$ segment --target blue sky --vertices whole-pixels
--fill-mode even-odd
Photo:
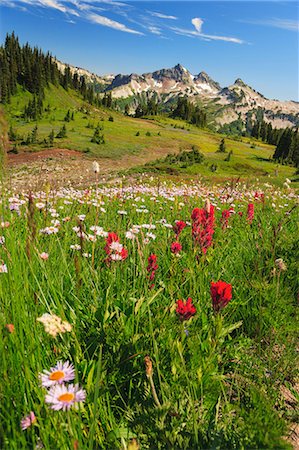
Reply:
[[[266,97],[284,100],[299,100],[298,83],[298,3],[294,1],[162,1],[67,0],[0,0],[0,38],[2,43],[7,32],[15,31],[22,43],[28,42],[50,52],[62,61],[85,68],[99,74],[112,73],[142,73],[173,66],[179,62],[194,74],[205,71],[223,86],[231,85],[238,76]]]

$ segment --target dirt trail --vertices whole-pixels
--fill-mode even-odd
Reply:
[[[92,170],[92,162],[94,158],[88,157],[83,153],[78,151],[66,149],[54,148],[35,152],[24,152],[16,154],[9,153],[7,156],[7,173],[10,188],[15,190],[28,189],[39,189],[47,183],[56,186],[66,186],[69,184],[86,184],[95,182],[95,175]],[[165,156],[169,153],[179,151],[175,148],[166,147],[168,148],[151,148],[143,150],[139,155],[128,155],[117,159],[103,158],[97,159],[100,166],[100,178],[113,176],[118,171],[128,169]]]

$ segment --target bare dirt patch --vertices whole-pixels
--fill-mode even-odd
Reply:
[[[32,152],[24,152],[16,154],[7,153],[7,172],[10,188],[17,191],[31,189],[35,190],[44,188],[45,184],[51,184],[52,187],[59,187],[71,185],[87,185],[95,182],[96,178],[92,170],[92,162],[95,158],[78,151],[68,149],[53,148],[40,151]],[[135,155],[128,155],[117,159],[105,158],[98,158],[97,160],[100,166],[100,175],[99,179],[104,181],[116,175],[118,171],[125,170],[136,166],[143,165],[147,162],[165,157],[169,153],[175,153],[180,150],[177,148],[166,147],[164,148],[150,147]]]
[[[8,166],[15,166],[13,165],[32,163],[39,161],[44,161],[48,159],[53,159],[53,158],[57,159],[74,158],[82,158],[83,154],[77,151],[66,149],[52,148],[36,152],[24,152],[16,154],[10,153],[7,154],[7,158]]]

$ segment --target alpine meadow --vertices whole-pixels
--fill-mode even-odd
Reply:
[[[0,348],[2,357],[0,367],[0,449],[93,450],[234,450],[299,449],[298,307],[299,303],[298,255],[299,119],[298,86],[298,5],[294,2],[215,2],[80,0],[0,0]]]

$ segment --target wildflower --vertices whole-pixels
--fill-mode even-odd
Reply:
[[[282,258],[279,258],[275,260],[275,264],[277,268],[281,271],[286,271],[287,269],[287,267],[285,263]]]
[[[222,210],[222,215],[221,219],[222,227],[223,230],[227,228],[228,226],[228,219],[230,216],[230,210],[224,210],[223,212]]]
[[[152,281],[154,279],[156,270],[158,269],[157,261],[157,257],[155,254],[151,254],[148,258],[148,263],[147,270],[150,274],[150,281]]]
[[[187,225],[186,222],[182,221],[176,221],[175,225],[173,226],[173,230],[176,235],[176,239],[178,239],[179,236],[183,230]]]
[[[211,282],[211,287],[212,305],[215,312],[219,311],[227,305],[232,298],[232,285],[227,283],[220,280],[217,282]]]
[[[154,233],[148,232],[147,234],[146,232],[146,237],[149,239],[155,240],[156,239],[156,235]]]
[[[114,261],[118,261],[125,260],[128,256],[128,251],[124,248],[123,247],[121,251],[110,255],[110,259]]]
[[[171,252],[174,254],[178,254],[182,249],[182,245],[177,241],[171,244]]]
[[[13,324],[6,324],[5,327],[8,331],[9,333],[13,333],[15,328]]]
[[[36,423],[36,417],[33,411],[31,411],[29,415],[25,417],[21,420],[21,424],[20,424],[23,431],[25,430],[35,423]]]
[[[6,264],[2,263],[0,265],[0,273],[8,273],[8,270]]]
[[[49,254],[45,252],[43,252],[39,254],[40,258],[43,260],[47,260],[49,258]]]
[[[264,193],[255,192],[254,197],[255,200],[258,201],[262,202],[263,204],[265,201],[265,197]]]
[[[44,370],[39,376],[42,382],[42,386],[47,388],[59,384],[73,380],[75,377],[75,372],[74,367],[68,360],[63,364],[60,360],[56,365],[49,370]]]
[[[10,226],[10,222],[6,221],[4,222],[3,220],[0,224],[0,227],[3,228],[8,228]]]
[[[61,333],[69,332],[72,330],[72,326],[66,321],[62,321],[62,319],[58,316],[47,313],[46,313],[41,316],[36,320],[44,324],[45,332],[49,334],[54,337]]]
[[[38,202],[35,204],[36,208],[41,209],[43,209],[46,205],[45,204],[41,202]]]
[[[0,245],[3,245],[5,242],[5,237],[4,236],[0,236]]]
[[[251,224],[254,218],[254,204],[250,203],[248,204],[247,213],[247,220],[249,224]]]
[[[119,242],[119,238],[117,234],[113,232],[109,232],[108,235],[106,239],[106,244],[104,249],[107,254],[110,254],[110,247],[113,242]]]
[[[92,166],[92,168],[95,174],[98,174],[100,171],[100,167],[97,161],[93,161]]]
[[[86,397],[86,392],[80,388],[78,384],[71,384],[67,386],[63,384],[57,384],[52,386],[48,392],[45,398],[46,403],[51,404],[51,409],[56,410],[62,410],[64,411],[69,409],[73,406],[76,406],[76,404],[84,401]]]
[[[76,250],[77,251],[81,250],[81,246],[78,244],[72,244],[74,245],[70,245],[70,249],[72,250]]]
[[[57,234],[59,230],[58,228],[54,226],[50,226],[40,230],[40,233],[49,235],[53,234]]]
[[[121,252],[123,248],[123,246],[120,242],[116,241],[113,241],[110,245],[110,247],[109,245],[110,250],[118,252]]]
[[[196,309],[192,302],[192,298],[189,297],[186,301],[182,300],[181,299],[177,300],[177,304],[176,313],[180,316],[180,320],[182,321],[190,319],[191,317],[195,315],[196,311]]]
[[[192,226],[192,234],[194,241],[200,245],[201,249],[204,254],[206,253],[208,248],[212,245],[212,239],[214,232],[214,223],[215,219],[214,214],[214,206],[209,204],[206,209],[195,208],[192,213],[191,218],[193,223]],[[209,209],[209,212],[206,210]]]
[[[119,236],[115,233],[108,233],[108,237],[106,239],[106,244],[104,249],[106,253],[108,256],[107,261],[111,260],[114,261],[118,261],[125,260],[128,256],[128,252],[119,241]]]

